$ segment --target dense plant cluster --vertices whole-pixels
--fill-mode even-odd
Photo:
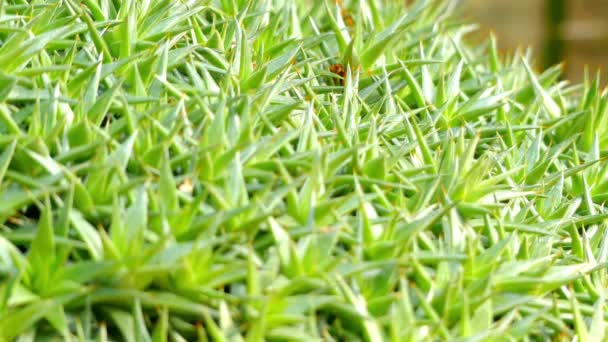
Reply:
[[[528,54],[499,58],[493,38],[476,46],[462,40],[474,27],[453,19],[454,1],[405,1],[171,0],[0,0],[0,340],[47,340],[206,341],[379,341],[536,339],[601,340],[605,334],[608,245],[606,222],[608,125],[606,115],[608,98],[596,79],[576,86],[559,80],[559,66],[535,74]]]

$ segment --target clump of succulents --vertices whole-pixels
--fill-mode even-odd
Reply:
[[[559,66],[536,74],[528,54],[500,57],[493,39],[474,45],[464,39],[473,28],[453,18],[454,1],[405,1],[151,0],[7,0],[0,3],[0,340],[251,341],[378,341],[540,339],[602,340],[606,329],[605,290],[608,284],[607,177],[607,97],[597,78],[573,85],[560,80]]]

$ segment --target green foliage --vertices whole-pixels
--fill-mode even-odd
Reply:
[[[596,78],[575,86],[559,80],[558,66],[537,75],[527,53],[499,58],[494,38],[476,46],[462,40],[472,28],[451,18],[452,1],[326,1],[241,0],[163,1],[60,0],[42,1],[0,1],[0,340],[267,341],[571,340],[600,341],[606,336],[605,290],[608,286],[608,212],[603,204],[608,198],[608,97]]]

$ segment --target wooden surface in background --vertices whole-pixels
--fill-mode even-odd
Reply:
[[[542,56],[546,49],[546,40],[548,36],[548,11],[547,4],[555,4],[554,0],[463,0],[462,10],[469,20],[481,23],[483,31],[493,30],[497,35],[500,48],[505,51],[512,51],[518,47],[532,47],[539,66],[542,65]],[[568,0],[566,6],[566,22],[557,28],[563,40],[566,77],[573,81],[580,81],[583,77],[585,65],[589,65],[590,71],[595,72],[598,68],[602,69],[604,83],[608,78],[606,71],[608,64],[608,0]]]

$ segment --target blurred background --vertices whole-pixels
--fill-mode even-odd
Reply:
[[[461,0],[463,13],[467,19],[482,24],[482,35],[491,30],[495,32],[501,51],[512,52],[518,47],[532,47],[538,68],[565,61],[565,77],[573,81],[583,80],[585,64],[589,66],[589,70],[594,74],[600,68],[604,85],[608,77],[606,70],[608,66],[608,0]]]

